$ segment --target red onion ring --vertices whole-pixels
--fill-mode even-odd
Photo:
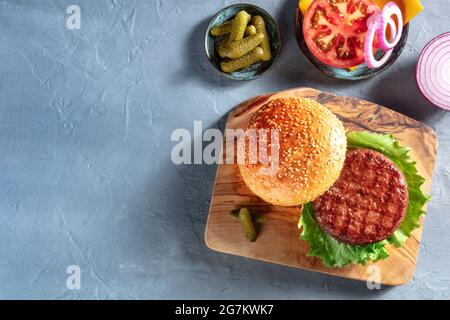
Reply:
[[[402,13],[400,9],[395,2],[388,2],[383,8],[379,17],[379,23],[377,31],[377,35],[379,42],[379,48],[384,51],[388,51],[396,46],[400,40],[402,34],[403,28],[403,20]],[[388,23],[391,21],[395,24],[395,21],[392,20],[394,15],[397,19],[398,24],[397,28],[397,32],[393,32],[392,25]],[[390,42],[386,37],[386,33],[388,25],[391,26],[392,36],[393,38]]]
[[[378,68],[385,64],[391,55],[394,49],[387,50],[383,56],[380,60],[376,60],[374,56],[373,49],[373,44],[376,32],[377,32],[381,15],[382,14],[375,14],[371,15],[367,21],[368,28],[365,40],[364,48],[365,62],[368,67],[373,69]],[[397,28],[394,20],[390,17],[387,21],[387,25],[391,28],[392,34],[397,34]]]
[[[450,111],[450,31],[434,38],[423,48],[418,61],[416,72],[416,79],[419,90],[428,101],[437,106]]]

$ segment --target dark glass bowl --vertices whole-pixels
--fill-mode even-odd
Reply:
[[[301,50],[311,63],[324,73],[335,78],[347,80],[358,80],[370,78],[388,69],[398,58],[402,52],[406,44],[409,31],[409,24],[405,25],[402,32],[402,35],[399,42],[394,49],[390,57],[385,64],[378,68],[374,69],[368,68],[364,63],[353,69],[345,69],[335,68],[325,64],[318,60],[310,51],[305,41],[303,33],[303,14],[297,6],[294,28],[298,44]]]
[[[240,3],[238,4],[231,5],[217,12],[208,25],[205,36],[205,48],[208,59],[217,71],[229,78],[237,80],[251,80],[258,77],[270,69],[280,54],[281,48],[281,37],[279,27],[276,21],[268,12],[261,8],[251,4]],[[214,26],[218,26],[231,19],[241,10],[246,10],[251,16],[259,15],[264,19],[267,31],[270,38],[270,42],[272,54],[271,60],[263,62],[258,62],[247,68],[230,73],[224,73],[219,66],[222,59],[219,55],[217,49],[220,41],[220,37],[215,37],[211,36],[210,31]]]

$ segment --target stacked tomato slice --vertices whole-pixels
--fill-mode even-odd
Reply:
[[[364,43],[367,30],[367,19],[378,9],[373,0],[315,0],[308,9],[304,17],[303,28],[304,37],[309,49],[318,60],[330,66],[338,68],[348,68],[356,66],[364,62]]]

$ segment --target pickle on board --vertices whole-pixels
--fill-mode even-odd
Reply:
[[[267,61],[271,59],[271,51],[268,33],[267,32],[264,20],[261,16],[254,16],[252,19],[252,23],[255,27],[257,31],[257,32],[261,32],[263,33],[265,38],[261,44],[261,48],[263,49],[264,53],[262,59],[263,61]]]
[[[262,224],[266,222],[267,220],[265,216],[263,214],[251,213],[253,223],[256,224]],[[234,219],[239,220],[239,213],[240,209],[235,209],[237,210],[233,210],[230,214]]]
[[[249,36],[257,34],[257,31],[255,27],[256,26],[250,25],[246,28],[244,35],[247,36]]]
[[[227,34],[230,33],[230,32],[232,28],[233,20],[231,20],[226,22],[221,25],[213,27],[210,32],[212,36],[222,36]]]
[[[225,57],[233,59],[239,58],[246,54],[261,44],[264,39],[263,33],[257,33],[257,34],[244,38],[243,40],[237,41],[222,47],[221,45],[219,48],[219,54],[221,57]]]
[[[241,208],[239,212],[239,218],[241,225],[242,228],[247,238],[250,242],[254,242],[257,238],[257,234],[253,223],[251,215],[248,209],[246,208]]]
[[[233,21],[233,22],[229,36],[229,43],[235,42],[243,39],[245,31],[249,22],[251,18],[251,17],[246,11],[242,10],[237,13]]]
[[[261,61],[264,54],[263,49],[260,47],[256,47],[255,49],[243,56],[239,58],[226,61],[222,62],[221,65],[221,69],[226,73],[230,73],[240,69],[246,68],[252,65],[257,62]]]

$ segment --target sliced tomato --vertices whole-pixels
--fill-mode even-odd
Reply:
[[[364,62],[364,42],[367,31],[367,20],[377,9],[374,0],[315,0],[309,7],[304,17],[303,26],[303,31],[306,42],[309,49],[317,59],[326,64],[338,68],[348,68],[356,66]]]

